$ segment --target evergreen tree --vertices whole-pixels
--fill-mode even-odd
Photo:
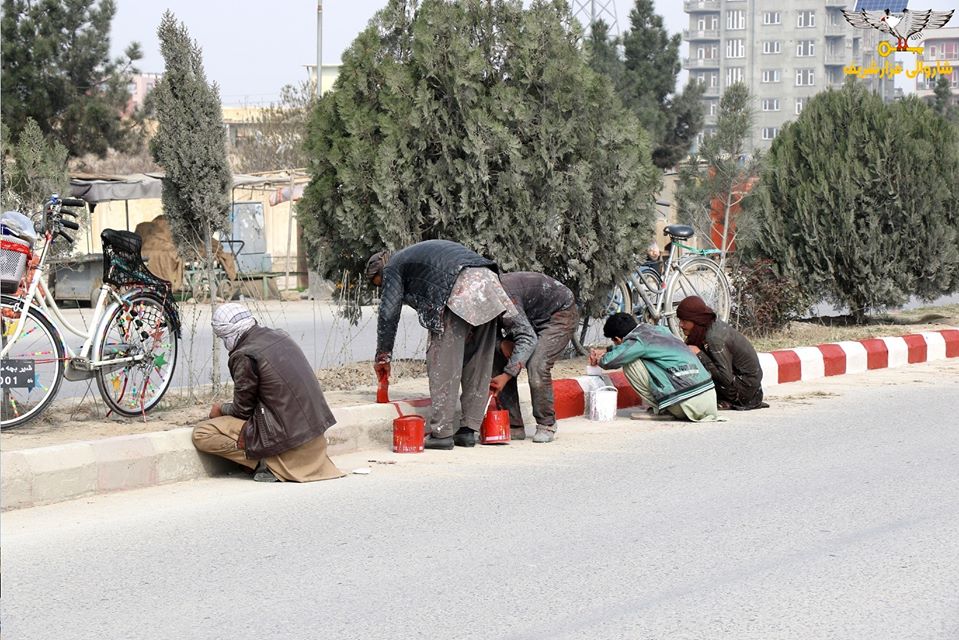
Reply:
[[[959,289],[959,187],[954,176],[959,175],[959,142],[955,128],[914,96],[889,105],[859,86],[853,85],[815,95],[796,121],[785,125],[773,143],[763,173],[757,232],[749,253],[774,259],[782,272],[797,274],[810,292],[845,306],[861,320],[869,310],[903,304],[912,294],[928,300]]]
[[[703,88],[691,82],[680,95],[674,95],[676,78],[681,68],[679,57],[680,35],[669,36],[662,19],[655,11],[652,0],[637,0],[630,14],[630,29],[619,39],[611,39],[606,25],[601,22],[592,24],[588,45],[591,68],[609,77],[625,105],[635,113],[652,138],[652,158],[655,165],[663,169],[673,167],[687,155],[697,134],[702,130],[703,116],[701,101]],[[621,57],[617,49],[622,44],[625,57]]]
[[[59,142],[47,140],[36,122],[29,118],[15,146],[10,144],[8,128],[3,124],[0,143],[2,147],[2,172],[0,176],[0,188],[3,210],[17,210],[27,214],[32,214],[40,210],[51,194],[66,195],[69,189],[69,181],[67,173],[67,150]]]
[[[648,240],[653,216],[652,199],[659,179],[649,160],[649,146],[639,124],[619,103],[608,80],[592,71],[577,44],[580,34],[565,2],[535,0],[528,10],[513,0],[426,0],[412,13],[401,0],[393,0],[347,50],[336,86],[321,99],[311,119],[307,142],[313,178],[298,209],[322,273],[330,278],[344,269],[360,270],[370,253],[385,246],[394,250],[423,239],[444,238],[458,241],[497,260],[504,270],[529,269],[543,271],[569,284],[582,299],[591,299],[633,264],[632,254]]]
[[[667,128],[659,145],[653,150],[653,161],[660,169],[674,167],[688,155],[696,137],[702,130],[704,122],[702,99],[705,89],[701,83],[690,81],[681,94],[668,98],[666,104]]]
[[[931,105],[934,111],[954,124],[959,125],[959,106],[955,97],[952,92],[950,79],[946,76],[939,76],[934,87],[934,96]]]
[[[609,27],[604,21],[600,20],[590,25],[589,37],[587,41],[589,66],[595,71],[609,78],[616,90],[620,91],[625,81],[625,64],[617,49],[617,39],[613,38],[609,32]]]
[[[760,158],[745,154],[754,117],[751,94],[745,84],[737,83],[727,88],[720,101],[716,131],[705,138],[697,154],[681,168],[677,200],[681,218],[696,229],[700,238],[712,238],[714,229],[719,238],[718,247],[722,252],[722,264],[734,243],[736,227],[744,221],[739,211],[749,197],[751,185],[759,170]]]
[[[173,14],[167,10],[163,16],[158,31],[165,68],[164,76],[154,89],[154,96],[158,127],[150,146],[156,162],[166,171],[162,187],[163,210],[169,220],[173,237],[180,253],[188,260],[205,260],[212,307],[216,305],[216,285],[212,244],[214,233],[226,228],[230,204],[231,173],[228,166],[221,105],[217,87],[208,83],[204,72],[200,47],[191,39],[185,26],[177,22]],[[213,345],[213,383],[216,388],[219,384],[218,347]]]
[[[133,63],[141,57],[140,46],[133,42],[127,49],[124,57],[114,60],[109,59],[110,25],[116,9],[113,0],[4,0],[0,36],[2,67],[0,111],[13,139],[18,139],[30,119],[34,119],[43,132],[62,143],[73,157],[90,152],[102,157],[109,148],[129,149],[140,143],[131,124],[120,117],[129,100],[128,85]]]

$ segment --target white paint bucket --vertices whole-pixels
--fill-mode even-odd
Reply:
[[[586,415],[588,419],[594,421],[607,422],[615,419],[617,411],[618,390],[612,386],[605,386],[590,391],[586,396]]]

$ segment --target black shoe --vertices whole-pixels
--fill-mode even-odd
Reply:
[[[465,447],[474,447],[476,443],[476,438],[475,433],[472,429],[465,427],[461,427],[454,435],[452,438],[456,446]]]
[[[256,468],[254,474],[254,481],[261,482],[277,482],[278,480],[273,473],[261,459]]]
[[[454,437],[452,436],[441,438],[437,438],[431,434],[426,436],[424,443],[424,449],[447,450],[452,450],[454,447]]]

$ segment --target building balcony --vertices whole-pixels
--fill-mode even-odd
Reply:
[[[705,97],[719,97],[720,93],[720,89],[717,87],[705,87],[703,95]]]
[[[720,59],[718,58],[687,58],[683,59],[683,65],[685,69],[718,69],[720,66]]]
[[[719,0],[684,0],[684,11],[688,13],[708,11],[711,12],[719,12],[720,8],[720,4]]]
[[[704,114],[704,126],[716,126],[718,122],[718,116],[716,115]]]
[[[824,35],[828,37],[840,37],[850,35],[853,29],[847,22],[841,22],[843,23],[831,24],[826,24],[823,29],[824,31]]]
[[[842,0],[825,0],[825,7],[847,8],[850,10],[852,10],[855,3]]]
[[[682,33],[684,40],[689,41],[716,40],[720,40],[720,33],[718,29],[694,30],[684,29]]]
[[[835,53],[827,52],[824,57],[824,64],[827,66],[844,66],[853,63],[849,56],[843,52],[844,53]]]

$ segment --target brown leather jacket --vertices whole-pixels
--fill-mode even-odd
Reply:
[[[299,446],[324,434],[335,422],[312,368],[300,348],[286,332],[256,325],[242,336],[229,357],[229,367],[234,383],[234,402],[223,404],[222,413],[246,420],[243,430],[246,458],[259,459],[274,456]]]

